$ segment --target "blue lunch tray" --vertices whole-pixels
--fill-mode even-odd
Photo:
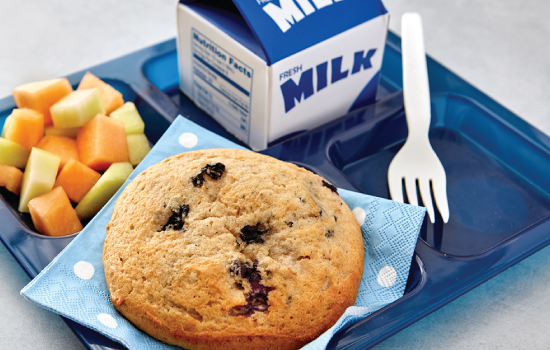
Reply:
[[[428,66],[432,103],[431,143],[447,171],[450,222],[444,226],[438,216],[434,225],[425,219],[418,240],[404,297],[339,333],[330,342],[328,349],[363,349],[373,346],[549,244],[550,240],[550,181],[546,174],[550,173],[550,138],[543,134],[436,62],[428,57]],[[385,51],[377,102],[315,129],[278,142],[261,153],[298,164],[319,174],[339,187],[388,198],[387,169],[391,160],[407,138],[407,127],[403,109],[400,40],[395,34],[389,33]],[[176,46],[174,39],[89,69],[93,73],[122,92],[126,101],[134,101],[145,122],[145,132],[151,143],[155,143],[177,115],[181,114],[194,122],[235,142],[239,142],[193,104],[179,91]],[[32,279],[75,237],[46,237],[35,233],[30,215],[17,212],[18,197],[0,187],[0,239]],[[123,349],[120,345],[77,323],[64,319],[88,349]],[[0,128],[15,105],[12,97],[0,100]],[[85,71],[68,76],[69,81],[76,87]]]

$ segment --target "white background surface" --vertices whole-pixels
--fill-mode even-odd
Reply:
[[[440,1],[418,0],[383,0],[391,16],[390,29],[399,33],[401,15],[407,11],[419,12],[423,18],[427,53],[435,59],[544,132],[550,134],[550,2],[530,0],[452,0]],[[11,95],[11,90],[19,84],[67,75],[171,38],[175,36],[175,0],[121,0],[115,1],[51,0],[47,1],[15,0],[0,0],[0,98]],[[550,349],[550,247],[539,252],[378,345],[374,349]],[[19,292],[29,279],[4,246],[0,243],[0,349],[85,349],[58,316],[41,309],[20,297]]]

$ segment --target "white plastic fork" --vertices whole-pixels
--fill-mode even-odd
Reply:
[[[448,222],[450,216],[446,188],[446,173],[439,159],[431,146],[428,135],[431,118],[429,87],[421,16],[416,13],[405,13],[402,17],[401,31],[402,35],[403,89],[405,112],[408,129],[408,136],[406,142],[393,159],[388,170],[388,182],[391,199],[400,202],[404,202],[402,185],[404,179],[406,193],[410,204],[418,205],[416,182],[418,181],[420,195],[432,223],[435,223],[435,214],[430,191],[430,181],[432,186],[436,205],[444,222]]]

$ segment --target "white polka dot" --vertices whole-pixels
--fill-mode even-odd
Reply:
[[[79,278],[87,280],[93,277],[95,271],[93,265],[89,263],[84,261],[80,261],[74,265],[74,272]]]
[[[378,283],[383,287],[390,287],[394,285],[397,277],[396,272],[394,268],[390,266],[385,266],[379,271],[377,279]]]
[[[197,143],[198,142],[198,138],[195,134],[187,132],[182,134],[179,138],[179,142],[182,146],[186,148],[190,148],[194,147]]]
[[[105,313],[100,313],[102,314],[97,315],[98,320],[104,325],[110,328],[116,328],[118,325],[116,321],[113,316],[110,315]]]
[[[357,207],[351,211],[353,212],[353,213],[360,226],[364,225],[366,213],[365,212],[362,208],[358,207]]]

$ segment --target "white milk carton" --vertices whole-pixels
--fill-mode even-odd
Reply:
[[[255,150],[266,149],[269,144],[330,121],[374,100],[378,85],[387,32],[389,16],[380,0],[235,0],[231,1],[197,0],[180,0],[177,5],[178,49],[180,88],[192,101],[238,138]]]

